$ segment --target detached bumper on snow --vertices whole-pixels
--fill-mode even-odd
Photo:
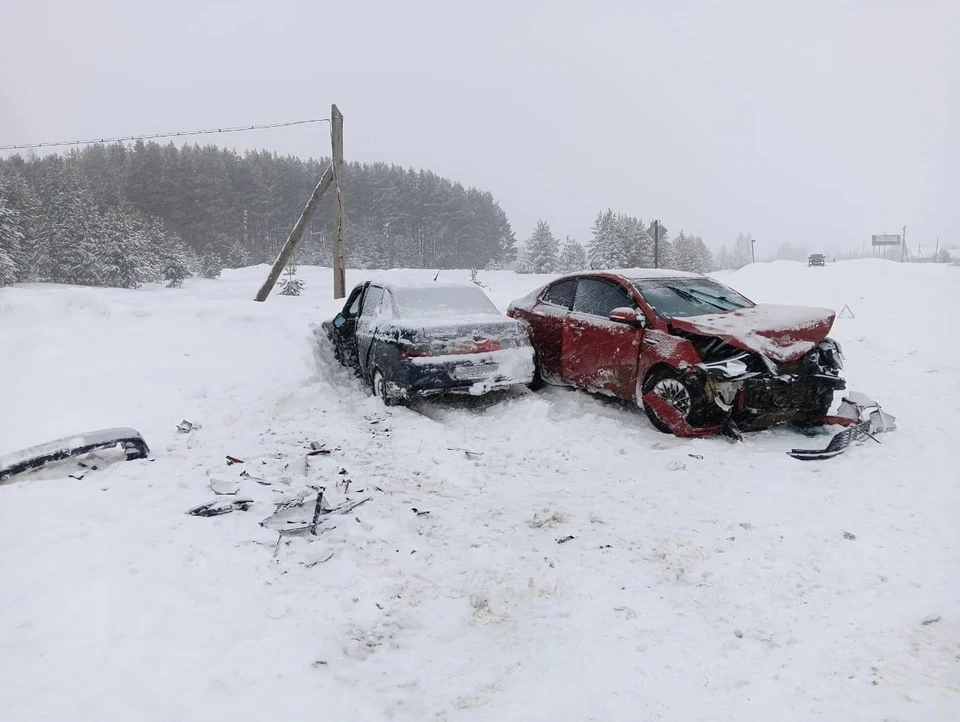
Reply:
[[[43,466],[50,463],[85,454],[97,450],[121,446],[128,460],[146,458],[150,450],[139,432],[131,428],[112,428],[87,432],[45,443],[0,457],[0,481],[20,473]]]
[[[437,356],[408,359],[398,367],[398,377],[395,381],[395,393],[422,397],[448,393],[480,395],[492,391],[530,383],[534,375],[534,354],[531,346],[523,346],[483,353]]]

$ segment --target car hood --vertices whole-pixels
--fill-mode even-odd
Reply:
[[[830,332],[836,315],[833,310],[822,308],[769,304],[759,304],[752,307],[727,312],[671,319],[671,326],[675,329],[702,335],[720,338],[733,347],[748,351],[759,353],[776,362],[786,362],[795,360],[810,352]]]

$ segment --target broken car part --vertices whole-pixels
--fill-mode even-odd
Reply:
[[[140,433],[134,429],[122,427],[92,431],[60,439],[35,446],[0,457],[0,481],[17,474],[41,467],[49,463],[121,445],[127,460],[132,460],[146,458],[150,453],[149,448]]]

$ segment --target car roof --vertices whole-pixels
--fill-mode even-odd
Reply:
[[[671,269],[631,268],[618,268],[616,269],[603,269],[569,274],[556,280],[593,276],[602,277],[620,277],[630,281],[656,279],[685,278],[705,278],[704,274],[688,272]]]
[[[398,282],[390,281],[383,281],[374,279],[370,281],[370,284],[384,288],[391,291],[404,290],[433,289],[431,288],[472,289],[482,290],[475,283],[461,282],[451,282],[426,280],[424,281],[402,281]]]

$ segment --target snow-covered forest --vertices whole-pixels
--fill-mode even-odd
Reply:
[[[96,144],[67,154],[26,159],[16,156],[0,162],[0,284],[31,280],[133,288],[145,282],[164,280],[175,286],[194,272],[216,277],[222,267],[236,267],[273,260],[328,161],[279,156],[265,151],[242,154],[213,146],[138,143],[132,146]],[[432,173],[382,164],[350,163],[343,179],[343,192],[347,199],[351,266],[357,268],[456,266],[486,268],[513,261],[515,238],[505,214],[490,193],[466,187]],[[328,266],[331,213],[329,196],[318,210],[298,251],[298,262]]]
[[[547,221],[541,220],[526,245],[516,267],[517,273],[546,273],[569,272],[587,269],[638,267],[662,267],[703,273],[715,270],[716,266],[713,256],[701,237],[681,231],[674,240],[663,225],[656,231],[653,223],[645,224],[640,218],[616,213],[609,209],[598,214],[593,226],[592,237],[586,248],[580,243],[568,237],[561,244],[554,236]],[[659,239],[659,254],[655,256],[655,237]]]

